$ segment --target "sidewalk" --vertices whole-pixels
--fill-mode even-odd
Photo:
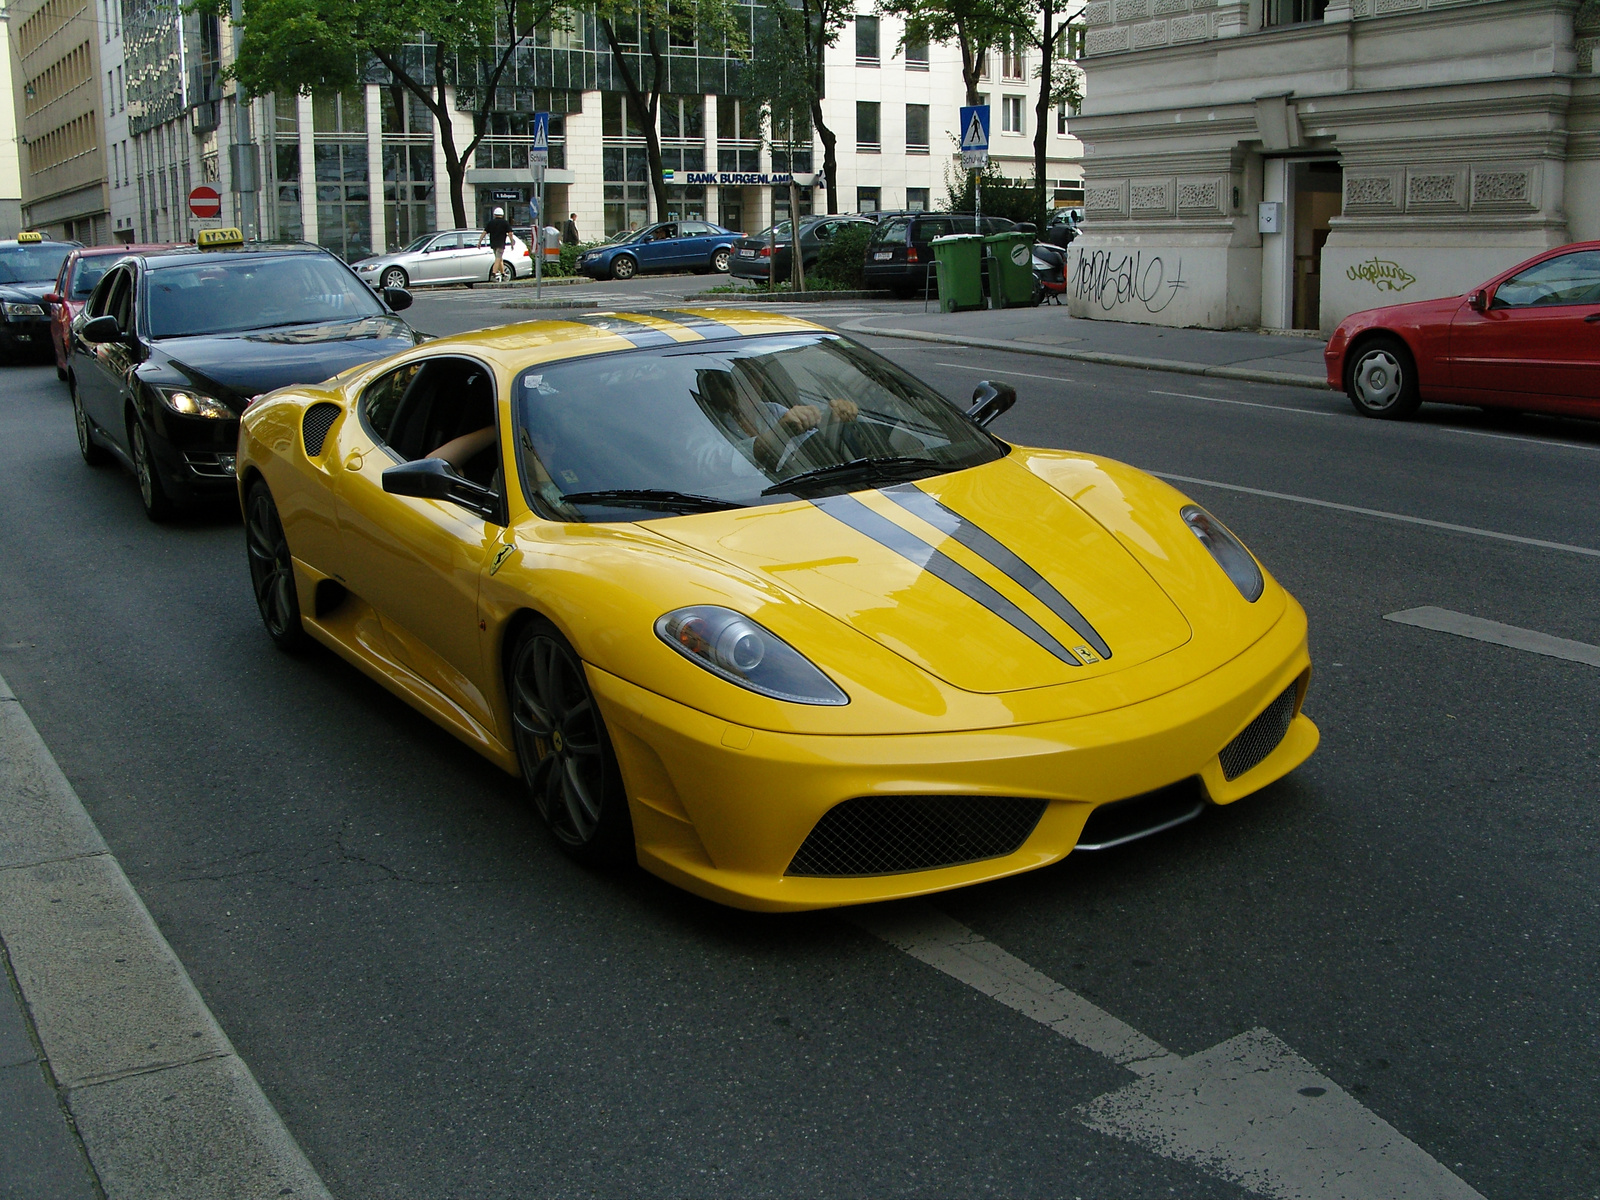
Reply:
[[[855,318],[840,325],[846,330],[1034,354],[1051,357],[1253,381],[1327,388],[1321,336],[1189,329],[1072,318],[1063,306],[978,311],[944,314],[934,304],[926,314],[919,303],[894,312]]]

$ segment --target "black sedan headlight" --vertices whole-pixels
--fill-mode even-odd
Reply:
[[[156,391],[166,406],[174,412],[184,416],[214,419],[231,419],[237,416],[231,409],[216,399],[189,388],[179,388],[157,387]]]
[[[8,320],[27,319],[42,319],[48,316],[46,309],[39,303],[25,302],[13,302],[7,301],[2,304],[5,316]]]

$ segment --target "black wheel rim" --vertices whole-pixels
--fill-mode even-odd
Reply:
[[[150,461],[148,444],[142,426],[134,422],[131,437],[134,467],[142,501],[147,509],[153,509],[156,503],[154,469]]]
[[[72,400],[75,426],[81,454],[87,458],[90,453],[90,436],[86,417],[75,385],[72,389]]]
[[[601,822],[604,775],[600,719],[579,662],[567,648],[548,636],[534,635],[519,650],[512,672],[513,720],[523,763],[534,765],[529,784],[539,813],[560,840],[574,847],[586,846],[594,837]]]
[[[246,525],[246,534],[250,568],[255,595],[264,622],[273,637],[283,637],[291,627],[294,619],[294,602],[292,564],[283,530],[270,496],[261,488],[251,495]]]

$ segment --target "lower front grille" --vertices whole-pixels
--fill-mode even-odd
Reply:
[[[1294,714],[1298,684],[1296,680],[1220,752],[1220,761],[1225,778],[1230,781],[1250,770],[1264,760],[1281,742],[1286,734]]]
[[[1152,792],[1100,805],[1091,813],[1075,847],[1076,851],[1094,851],[1105,850],[1152,835],[1185,823],[1200,815],[1206,805],[1197,779],[1191,778]]]
[[[1013,853],[1030,835],[1045,810],[1046,801],[1031,798],[974,796],[866,796],[844,801],[828,811],[811,832],[785,872],[791,876],[860,876],[893,874],[947,867]]]

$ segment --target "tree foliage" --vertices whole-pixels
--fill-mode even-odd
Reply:
[[[364,82],[374,59],[388,69],[395,80],[433,113],[446,163],[455,226],[467,226],[464,187],[466,165],[487,130],[495,92],[518,46],[539,24],[561,21],[561,0],[245,0],[242,36],[231,74],[253,95],[281,91],[296,93],[348,87]],[[472,138],[458,149],[446,88],[458,86],[476,88]],[[200,0],[199,8],[227,16],[228,0]],[[426,49],[421,61],[408,57],[405,47],[418,44],[419,35],[426,35]]]
[[[761,58],[761,41],[771,38],[775,47],[772,57],[773,69],[795,77],[785,85],[795,94],[809,96],[811,124],[823,146],[823,170],[829,214],[838,212],[837,167],[837,136],[828,124],[822,107],[827,51],[837,43],[844,25],[853,19],[856,0],[768,0],[762,12],[755,57]],[[754,84],[756,91],[774,90],[771,84]]]
[[[960,51],[967,105],[976,105],[983,75],[982,69],[991,50],[1000,45],[1038,11],[1036,0],[882,0],[880,11],[903,18],[906,29],[905,41],[914,39],[945,43],[954,42]]]

